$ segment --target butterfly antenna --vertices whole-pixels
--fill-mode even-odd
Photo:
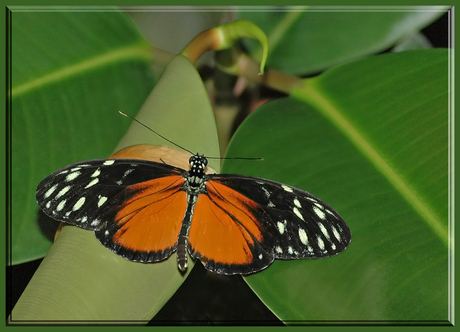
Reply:
[[[226,160],[230,159],[231,160],[250,160],[261,161],[264,159],[260,157],[205,157],[208,159],[213,159]]]
[[[127,114],[121,111],[119,111],[120,114],[136,122],[149,130],[165,140],[177,147],[194,155],[195,154],[191,151],[175,143],[157,132],[148,126],[134,118]]]
[[[157,132],[148,126],[138,120],[127,114],[121,111],[119,111],[120,114],[136,122],[149,130],[165,140],[177,147],[192,154],[192,155],[196,155],[193,152],[175,143]],[[262,158],[241,157],[205,157],[208,159],[217,159],[222,160],[226,159],[239,160],[255,160],[260,161],[264,159]]]

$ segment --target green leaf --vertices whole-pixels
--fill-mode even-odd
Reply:
[[[286,323],[315,320],[366,320],[403,321],[408,320],[445,322],[449,319],[448,220],[449,155],[448,144],[448,50],[439,49],[402,52],[379,56],[337,67],[315,78],[309,79],[290,97],[266,104],[255,111],[237,131],[228,149],[227,156],[264,157],[264,162],[254,162],[226,160],[222,170],[227,173],[238,173],[269,178],[307,190],[326,201],[340,213],[352,231],[352,243],[343,253],[326,259],[289,261],[277,261],[266,270],[244,278],[266,305]]]
[[[55,170],[68,164],[87,159],[109,156],[130,122],[118,114],[119,109],[129,114],[138,111],[154,84],[151,68],[151,46],[142,38],[128,18],[120,12],[27,12],[12,10],[12,88],[10,101],[12,118],[12,206],[11,263],[15,264],[43,257],[51,244],[37,220],[40,216],[35,199],[35,188],[41,180]]]
[[[397,9],[390,7],[364,9],[360,8],[337,8],[313,7],[294,7],[287,11],[243,11],[238,14],[239,18],[251,21],[260,27],[267,35],[269,39],[269,57],[267,66],[280,70],[286,73],[303,74],[315,72],[371,54],[385,50],[395,44],[398,40],[423,28],[447,11],[450,7],[435,6],[411,7],[401,7]],[[252,50],[257,49],[255,43],[248,43]],[[259,59],[255,54],[254,58]]]
[[[38,269],[15,307],[10,317],[16,321],[72,321],[102,323],[109,321],[128,322],[135,324],[146,324],[175,292],[187,276],[178,272],[176,255],[156,264],[145,264],[129,261],[112,253],[97,240],[93,232],[66,225],[63,230]],[[219,156],[217,135],[214,118],[207,94],[200,77],[192,63],[180,54],[171,61],[136,118],[186,148],[199,151],[211,156]],[[166,141],[134,122],[117,148],[144,143],[169,145]],[[218,162],[210,161],[213,168],[219,172]],[[189,260],[188,273],[194,264]]]

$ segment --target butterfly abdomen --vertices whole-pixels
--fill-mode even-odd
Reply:
[[[189,244],[188,241],[190,228],[194,212],[195,205],[197,200],[197,196],[188,194],[187,197],[187,207],[182,223],[177,242],[177,256],[178,266],[181,271],[185,271],[187,268],[187,252]]]

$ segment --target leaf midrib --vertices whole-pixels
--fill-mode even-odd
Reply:
[[[343,112],[337,107],[322,93],[320,88],[315,85],[315,82],[309,80],[308,84],[304,84],[299,88],[291,92],[292,96],[313,105],[335,125],[365,157],[388,181],[395,189],[421,217],[443,242],[447,247],[449,244],[449,237],[447,229],[443,226],[442,219],[437,214],[415,189],[413,189],[389,163],[385,159],[378,150],[365,136],[355,125],[344,116]]]
[[[294,10],[287,12],[279,22],[275,26],[268,37],[269,47],[269,54],[273,52],[283,40],[283,39],[287,32],[300,18],[307,10],[309,6],[300,6]]]
[[[47,74],[38,77],[13,87],[11,91],[11,98],[13,99],[19,96],[41,89],[45,86],[65,80],[69,78],[78,76],[83,73],[115,63],[124,61],[137,59],[147,61],[151,61],[152,57],[150,49],[152,47],[147,42],[141,41],[143,42],[117,49],[113,49],[108,52],[86,59],[82,61],[56,70]]]

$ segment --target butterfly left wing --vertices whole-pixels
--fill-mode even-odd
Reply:
[[[234,175],[211,175],[207,183],[206,199],[199,198],[197,205],[202,214],[195,212],[190,231],[191,256],[201,259],[207,269],[221,273],[230,274],[240,273],[244,274],[256,272],[267,267],[276,259],[322,258],[334,255],[344,250],[351,240],[350,230],[339,214],[323,201],[309,193],[299,189],[266,179]],[[209,222],[203,223],[204,218],[218,219],[213,223]],[[214,229],[203,230],[204,225],[214,225]],[[214,248],[204,245],[213,242]]]
[[[144,261],[157,261],[167,258],[176,248],[177,237],[186,207],[186,194],[181,189],[184,181],[183,170],[164,164],[148,161],[124,159],[103,159],[86,161],[70,165],[55,172],[46,178],[38,185],[36,196],[38,204],[45,214],[57,220],[86,229],[95,231],[97,238],[107,247],[118,254],[131,260]]]

